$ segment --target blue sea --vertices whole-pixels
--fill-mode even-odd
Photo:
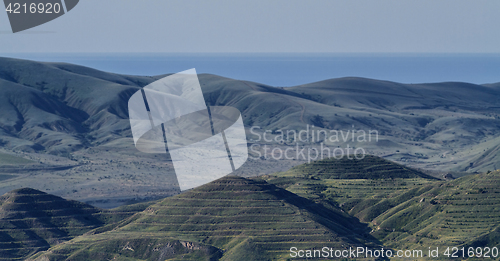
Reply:
[[[195,67],[198,73],[209,73],[236,79],[252,81],[280,87],[294,86],[334,78],[355,76],[406,83],[420,83],[456,81],[480,84],[500,82],[500,54],[369,54],[307,53],[237,53],[233,54],[221,53],[115,53],[111,54],[97,53],[84,54],[80,53],[51,53],[47,54],[35,53],[19,53],[15,54],[0,54],[0,56],[52,62],[66,62],[90,67],[109,72],[134,75],[155,75],[180,72]]]

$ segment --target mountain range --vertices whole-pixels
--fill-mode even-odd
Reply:
[[[500,84],[479,85],[456,82],[425,84],[405,84],[360,78],[346,78],[334,79],[287,88],[279,88],[251,82],[235,80],[203,73],[199,77],[207,105],[234,106],[242,112],[246,127],[259,126],[269,130],[278,128],[283,130],[303,128],[305,123],[328,129],[347,130],[352,128],[378,131],[384,141],[378,147],[391,146],[399,149],[399,154],[403,159],[406,150],[410,154],[419,147],[426,152],[423,157],[433,157],[431,150],[448,151],[441,161],[447,162],[464,156],[460,148],[467,146],[474,150],[486,140],[490,143],[496,139],[495,133],[499,126]],[[0,58],[0,83],[2,116],[0,120],[3,147],[14,149],[60,154],[97,146],[130,137],[127,103],[129,97],[142,87],[166,75],[152,77],[119,75],[70,64],[56,63],[46,63],[6,58]],[[496,143],[489,145],[489,150],[495,150]],[[483,170],[479,166],[474,166],[472,170]],[[494,152],[481,153],[483,157]]]
[[[379,156],[418,169],[435,176],[450,173],[457,177],[476,172],[497,170],[500,142],[497,132],[500,127],[500,83],[481,85],[455,82],[420,84],[407,84],[353,77],[333,79],[287,88],[274,87],[254,82],[236,80],[209,74],[200,74],[199,79],[207,105],[235,107],[241,111],[247,133],[249,145],[258,145],[256,150],[250,150],[251,158],[234,174],[250,177],[284,171],[308,161],[300,158],[277,160],[265,154],[264,145],[285,149],[297,146],[308,148],[317,147],[320,142],[332,148],[349,146],[362,149],[368,154]],[[105,207],[113,207],[132,201],[154,199],[179,193],[172,164],[168,155],[144,154],[134,148],[128,118],[128,98],[143,87],[167,75],[149,76],[118,75],[72,64],[40,62],[0,57],[0,141],[2,158],[15,157],[31,163],[14,164],[4,161],[0,167],[1,178],[0,194],[22,187],[31,187],[69,198]],[[376,139],[369,142],[352,139],[332,141],[325,138],[318,141],[292,142],[267,142],[261,139],[265,132],[272,140],[281,132],[293,131],[297,132],[309,128],[328,131],[353,131],[376,132]]]

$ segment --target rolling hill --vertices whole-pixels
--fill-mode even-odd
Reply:
[[[332,160],[319,161],[294,168],[285,172],[262,177],[271,183],[319,203],[341,207],[348,213],[369,224],[372,229],[371,234],[386,246],[396,249],[421,249],[429,247],[495,246],[500,240],[498,232],[500,224],[500,218],[497,214],[500,206],[500,171],[472,175],[448,181],[439,180],[423,175],[410,175],[402,171],[394,172],[398,165],[381,159],[369,158],[365,162],[351,163],[348,173],[357,173],[356,178],[339,179],[337,175],[330,175],[338,172],[340,168],[332,170],[331,166],[339,165],[340,160],[332,165],[326,164]],[[381,173],[394,173],[382,178],[378,175],[371,176],[369,167],[385,164]]]
[[[457,147],[463,145],[472,145],[479,141],[492,137],[500,125],[499,118],[500,89],[497,84],[483,85],[454,82],[426,84],[405,84],[361,78],[346,78],[334,79],[288,88],[278,88],[251,82],[241,81],[202,73],[199,77],[207,104],[215,106],[224,105],[234,106],[242,112],[246,126],[258,126],[269,129],[301,128],[306,124],[314,124],[313,117],[319,114],[324,119],[318,124],[331,129],[350,129],[353,124],[359,129],[377,129],[386,138],[400,138],[404,140],[425,143],[430,142]],[[77,150],[130,136],[128,121],[127,101],[134,91],[166,75],[152,77],[117,75],[75,65],[59,63],[46,63],[0,57],[0,86],[3,115],[0,119],[0,126],[7,137],[16,138],[17,142],[4,140],[4,146],[15,148],[23,146],[54,153]]]
[[[199,78],[207,105],[234,106],[241,111],[246,128],[260,127],[256,135],[248,130],[247,134],[249,145],[267,145],[285,150],[297,146],[308,148],[319,146],[318,141],[331,148],[350,146],[364,149],[367,154],[379,156],[407,166],[446,173],[450,172],[471,173],[499,169],[500,141],[497,134],[500,126],[500,89],[497,84],[479,85],[455,82],[420,84],[407,84],[352,77],[327,80],[288,88],[281,88],[253,82],[236,80],[209,74],[200,74]],[[8,180],[0,184],[0,193],[27,186],[71,199],[79,200],[103,207],[114,207],[129,201],[155,199],[179,193],[170,156],[141,153],[134,147],[129,124],[127,103],[130,96],[144,86],[165,76],[135,76],[114,74],[72,64],[39,62],[0,57],[0,109],[4,112],[0,117],[0,146],[9,153],[13,153],[41,165],[27,175],[10,176],[10,172],[2,172]],[[321,130],[351,131],[355,130],[376,131],[377,139],[367,142],[357,140],[335,141],[327,140],[286,143],[259,141],[258,136],[268,132],[270,138],[275,138],[277,131],[300,131],[312,125]],[[307,161],[299,159],[273,159],[254,155],[235,174],[248,177],[283,171]],[[55,171],[45,166],[52,166],[60,170]],[[22,167],[12,173],[22,172]]]
[[[404,166],[381,158],[370,155],[366,155],[362,159],[343,157],[338,159],[334,158],[330,158],[300,165],[293,168],[279,175],[285,177],[302,177],[311,179],[315,179],[317,177],[323,179],[385,179],[408,178],[418,178],[437,179],[433,177],[416,170]]]
[[[8,260],[21,259],[29,256],[29,260],[186,260],[285,260],[290,257],[288,250],[293,246],[303,249],[315,249],[326,246],[336,249],[364,246],[374,249],[426,249],[430,247],[492,247],[500,243],[500,218],[497,214],[500,209],[500,171],[472,175],[450,180],[440,180],[413,169],[376,157],[366,157],[360,160],[330,159],[303,164],[288,171],[251,179],[229,176],[175,196],[156,201],[104,210],[74,201],[70,201],[32,189],[15,190],[0,197],[1,254]]]
[[[333,207],[326,207],[264,182],[237,177],[225,177],[180,195],[168,198],[150,206],[145,210],[131,217],[117,226],[110,226],[106,229],[99,229],[56,246],[47,251],[35,255],[33,259],[42,261],[45,256],[51,260],[88,260],[122,258],[129,260],[152,259],[152,248],[162,248],[167,244],[159,239],[179,240],[193,244],[211,245],[224,251],[221,260],[252,260],[285,259],[289,254],[288,250],[293,246],[299,246],[307,249],[325,245],[343,249],[349,246],[377,246],[378,242],[368,234],[367,227],[354,218]],[[126,247],[133,245],[138,240],[143,245],[131,250]],[[103,255],[102,249],[107,249]]]

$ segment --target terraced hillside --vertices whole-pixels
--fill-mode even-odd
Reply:
[[[328,164],[331,160],[308,164],[289,171],[252,180],[236,177],[226,177],[185,193],[156,202],[107,211],[99,210],[84,204],[70,201],[70,207],[59,198],[28,189],[13,192],[2,196],[2,256],[11,255],[12,259],[49,248],[31,256],[31,260],[159,260],[167,259],[172,260],[260,260],[289,258],[288,250],[292,246],[309,249],[325,246],[340,249],[351,246],[382,247],[396,249],[426,249],[430,247],[492,247],[500,244],[500,171],[467,176],[449,181],[420,176],[420,172],[374,157],[367,157],[368,166],[364,161],[351,162],[350,168],[335,168],[347,170],[358,178],[336,179],[338,173],[331,170],[332,166],[340,166],[339,162]],[[390,176],[370,175],[365,173],[369,164],[388,170],[394,170]],[[82,214],[52,217],[49,214],[67,211]],[[34,235],[44,239],[36,241],[28,238]],[[18,244],[8,248],[8,244]]]
[[[180,195],[169,198],[155,204],[116,227],[97,230],[90,234],[81,236],[52,248],[48,251],[34,256],[38,261],[47,256],[50,260],[96,260],[97,255],[100,259],[127,258],[131,260],[148,259],[154,254],[153,249],[161,249],[167,245],[159,239],[178,240],[195,244],[206,244],[214,246],[225,251],[222,260],[266,260],[270,258],[286,259],[291,246],[307,248],[327,246],[340,249],[350,246],[377,246],[376,240],[368,234],[367,227],[350,216],[335,208],[328,208],[262,181],[257,181],[236,177],[226,177]],[[140,240],[149,247],[139,247],[131,250],[126,247]],[[106,255],[102,255],[102,249],[106,249]]]
[[[369,224],[372,229],[372,235],[381,241],[386,247],[423,249],[429,246],[494,246],[499,243],[500,211],[500,172],[496,171],[485,174],[480,174],[463,177],[452,181],[445,181],[421,177],[413,177],[403,174],[382,179],[374,179],[367,175],[358,179],[336,179],[328,174],[329,165],[321,162],[308,164],[307,169],[316,171],[310,173],[297,171],[306,166],[281,173],[264,177],[269,183],[275,184],[297,194],[326,205],[332,205],[340,207],[350,214]],[[354,164],[351,169],[355,166],[359,166],[358,173],[364,173],[364,164]]]
[[[317,176],[319,176],[323,179],[383,179],[406,178],[420,178],[435,179],[435,178],[414,169],[386,160],[382,158],[370,155],[365,155],[361,158],[358,159],[350,154],[349,157],[344,157],[339,159],[333,158],[329,158],[322,160],[304,164],[295,167],[279,175],[283,177],[307,177],[313,179]]]
[[[438,180],[421,172],[375,156],[367,155],[361,160],[344,158],[338,159],[331,158],[300,165],[287,171],[261,177],[269,182],[304,197],[321,202],[327,202],[332,205],[340,206],[349,213],[353,214],[351,211],[353,207],[363,202],[370,204],[387,197],[394,193],[398,193],[403,190],[416,188],[432,183]],[[361,220],[365,221],[361,216]]]
[[[67,200],[36,190],[25,188],[7,193],[0,197],[0,260],[24,260],[27,256],[78,236],[103,225],[117,222],[145,208],[143,205],[124,207],[110,211],[102,210],[80,202]]]
[[[498,232],[500,225],[500,180],[500,172],[490,172],[492,173],[474,175],[447,182],[442,182],[426,187],[407,200],[396,205],[371,220],[377,231],[374,235],[383,240],[386,244],[411,247],[418,246],[487,246],[498,246],[500,238]]]

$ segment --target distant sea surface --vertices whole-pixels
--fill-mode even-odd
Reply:
[[[500,82],[500,54],[358,54],[312,53],[272,53],[268,54],[256,53],[219,54],[215,53],[182,53],[178,54],[166,53],[115,53],[111,54],[99,53],[84,54],[80,53],[51,53],[47,54],[35,53],[0,54],[0,56],[42,61],[71,63],[85,66],[109,72],[134,75],[157,75],[178,72],[193,68],[199,73],[208,73],[241,80],[246,80],[281,87],[294,86],[334,78],[355,76],[406,83],[420,83],[456,81],[480,84]]]

